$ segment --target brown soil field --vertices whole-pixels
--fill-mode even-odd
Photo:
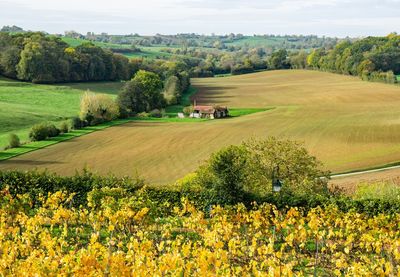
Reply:
[[[338,172],[380,165],[400,160],[400,86],[382,84],[362,81],[358,78],[328,73],[298,70],[272,71],[231,77],[192,79],[192,84],[200,90],[194,97],[199,104],[219,104],[237,108],[274,108],[267,111],[235,118],[193,123],[172,123],[134,122],[100,131],[11,159],[0,163],[0,169],[46,169],[62,174],[71,174],[85,166],[101,174],[130,175],[137,172],[151,183],[160,184],[170,183],[192,171],[215,150],[230,144],[236,144],[250,137],[264,137],[272,135],[281,138],[289,138],[303,142],[310,152],[322,161],[327,169]]]

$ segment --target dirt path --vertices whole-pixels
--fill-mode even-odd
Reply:
[[[345,174],[333,175],[330,184],[335,186],[339,186],[349,192],[353,192],[358,184],[363,183],[368,183],[384,181],[391,181],[397,184],[400,184],[400,166],[394,166],[380,169],[368,170],[360,172],[351,173]]]

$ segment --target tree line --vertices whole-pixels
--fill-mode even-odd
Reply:
[[[129,59],[122,55],[116,54],[109,50],[98,47],[90,43],[83,44],[76,47],[72,47],[55,36],[49,36],[42,33],[25,33],[11,34],[4,32],[0,32],[0,74],[10,78],[37,83],[73,82],[88,81],[105,81],[128,80],[134,74],[134,67],[130,64]]]
[[[319,48],[315,49],[309,54],[301,51],[291,56],[289,60],[292,68],[309,68],[343,74],[356,76],[360,76],[363,80],[380,81],[391,83],[396,83],[396,75],[400,74],[400,35],[394,33],[384,37],[369,37],[352,42],[346,40],[339,43],[334,48]]]

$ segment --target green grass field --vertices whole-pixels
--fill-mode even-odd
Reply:
[[[268,47],[277,46],[282,44],[285,40],[284,38],[270,38],[272,37],[267,38],[256,36],[258,37],[248,36],[243,37],[245,38],[238,40],[234,40],[236,41],[226,43],[226,45],[242,46],[247,45],[250,47],[263,47],[261,46]]]
[[[28,132],[32,125],[46,121],[52,122],[57,124],[61,121],[77,115],[79,111],[79,106],[80,98],[84,91],[89,90],[98,93],[106,93],[112,95],[116,95],[123,83],[117,82],[83,83],[62,84],[54,85],[41,85],[16,81],[3,78],[0,81],[0,148],[6,146],[8,133],[16,133],[25,142],[28,138]]]
[[[160,184],[168,184],[192,171],[213,152],[228,144],[237,144],[247,138],[274,136],[302,141],[310,152],[324,162],[327,169],[338,172],[378,166],[400,160],[400,86],[362,81],[354,77],[314,71],[293,70],[289,71],[273,71],[221,78],[192,79],[192,83],[199,92],[190,98],[200,104],[214,104],[227,105],[233,112],[254,111],[258,112],[222,120],[207,120],[198,124],[193,121],[155,120],[136,120],[123,125],[105,129],[14,158],[0,163],[0,169],[45,169],[62,174],[71,175],[85,166],[101,174],[112,172],[117,175],[129,175],[138,172],[151,183]]]
[[[400,75],[395,76],[397,77],[397,81],[399,81],[400,83]]]
[[[172,56],[172,54],[162,51],[163,49],[168,48],[175,48],[178,46],[156,46],[152,47],[140,47],[141,52],[131,53],[124,53],[123,55],[129,58],[147,58],[151,59],[162,58],[167,58]],[[97,46],[104,48],[109,48],[120,49],[131,48],[131,45],[118,44],[112,43],[106,43],[81,39],[70,38],[68,37],[63,37],[62,40],[74,47],[82,44],[86,42],[91,42]]]
[[[88,40],[82,39],[73,38],[67,37],[62,37],[62,40],[67,43],[71,46],[75,47],[88,42],[92,43],[97,46],[105,48],[111,48],[120,49],[131,48],[131,45],[125,44],[106,43],[102,42]]]

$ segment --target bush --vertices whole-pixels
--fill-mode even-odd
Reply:
[[[379,199],[383,200],[400,201],[400,187],[394,183],[388,182],[378,182],[373,184],[365,183],[358,184],[355,194],[354,198],[358,200]]]
[[[59,135],[60,134],[60,130],[55,127],[54,124],[44,123],[39,123],[41,124],[37,124],[32,127],[29,134],[29,138],[33,141],[39,141],[44,140],[49,137],[54,137]]]
[[[73,117],[70,122],[71,128],[77,130],[82,128],[88,126],[88,123],[86,121],[82,120],[78,117]]]
[[[60,129],[59,129],[53,124],[48,124],[47,127],[48,133],[48,137],[55,137],[59,135],[60,133]]]
[[[101,124],[105,122],[105,120],[101,118],[93,118],[90,122],[90,126],[95,126]]]
[[[194,106],[187,106],[183,108],[183,113],[187,116],[188,116],[192,113],[193,113],[194,108],[192,107]]]
[[[241,65],[236,65],[238,66],[234,66],[231,71],[232,75],[236,75],[252,73],[254,72],[254,68],[253,68],[249,66]]]
[[[71,177],[62,177],[46,172],[33,171],[29,172],[9,171],[0,171],[0,191],[8,186],[10,193],[14,196],[18,194],[29,194],[34,200],[39,199],[39,195],[45,195],[59,191],[64,191],[68,193],[75,193],[72,204],[76,207],[88,205],[88,199],[95,206],[100,204],[104,198],[110,197],[117,198],[121,196],[142,200],[147,204],[154,216],[164,216],[173,212],[169,207],[180,206],[182,196],[190,201],[199,209],[208,213],[211,205],[220,204],[237,204],[240,200],[246,207],[252,207],[254,203],[271,203],[281,210],[297,207],[304,212],[316,207],[335,207],[344,212],[353,211],[370,215],[375,215],[383,213],[390,214],[400,214],[400,202],[396,199],[353,199],[347,196],[339,195],[323,195],[315,193],[295,193],[291,192],[269,193],[261,197],[253,194],[245,193],[230,203],[221,198],[216,198],[213,191],[193,186],[197,179],[196,175],[191,174],[179,181],[180,187],[174,190],[170,188],[152,188],[144,186],[143,180],[137,177],[131,178],[103,177],[97,176],[87,171]],[[31,206],[37,206],[38,202],[33,201]]]
[[[52,173],[35,171],[26,172],[14,171],[0,171],[0,191],[8,186],[9,190],[12,195],[23,194],[29,194],[34,199],[38,199],[40,195],[45,195],[59,191],[65,191],[70,194],[75,193],[73,204],[77,207],[87,204],[87,195],[91,190],[100,189],[104,187],[113,188],[121,188],[125,190],[127,194],[132,195],[139,189],[143,187],[143,180],[137,177],[135,178],[117,178],[112,176],[104,177],[97,176],[85,170],[83,172],[71,177],[62,177]]]
[[[20,140],[18,136],[15,134],[13,133],[8,136],[8,147],[11,148],[15,148],[20,146]]]
[[[137,116],[137,117],[142,118],[147,118],[151,115],[149,113],[145,112],[140,112],[142,113],[138,113]]]
[[[116,102],[109,96],[104,94],[95,94],[88,91],[84,95],[81,100],[80,107],[80,116],[81,120],[85,120],[89,122],[90,125],[95,125],[102,122],[106,121],[110,121],[114,119],[118,118],[120,108]]]
[[[70,126],[68,121],[63,121],[60,126],[60,132],[63,133],[68,133],[70,129],[70,127],[68,126]]]
[[[149,113],[151,117],[160,118],[164,117],[163,116],[163,111],[160,111],[159,109],[155,109],[153,110]]]

